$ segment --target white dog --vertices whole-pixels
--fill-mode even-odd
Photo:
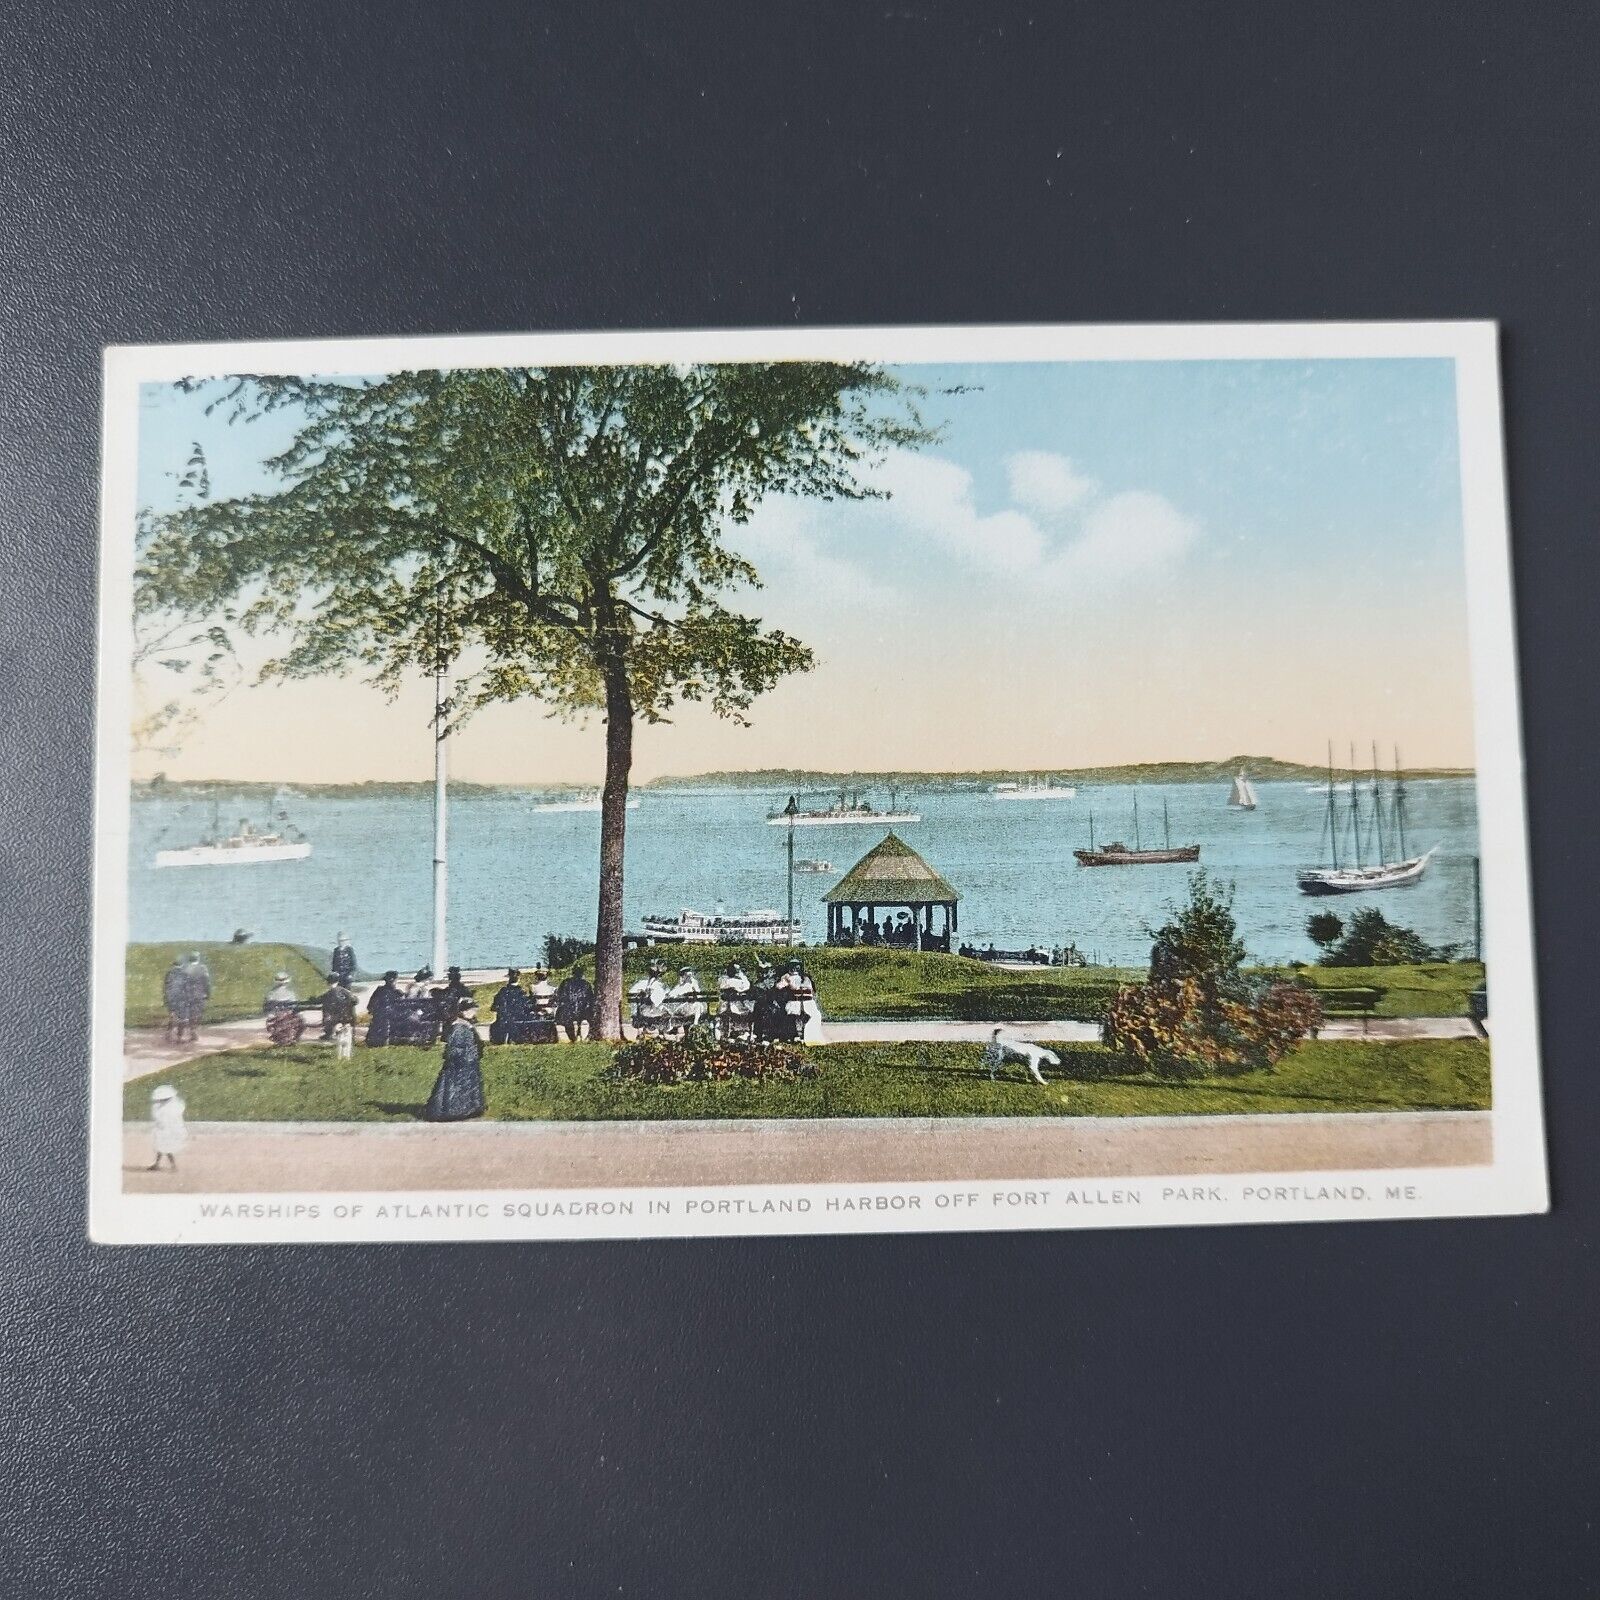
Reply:
[[[1046,1062],[1055,1067],[1060,1067],[1060,1059],[1054,1052],[1032,1043],[1006,1039],[1002,1035],[1002,1030],[997,1027],[983,1053],[983,1061],[988,1067],[991,1080],[996,1079],[997,1069],[1011,1061],[1022,1063],[1034,1081],[1042,1086],[1045,1082],[1040,1065]]]

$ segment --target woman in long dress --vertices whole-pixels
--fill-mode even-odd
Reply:
[[[425,1119],[436,1121],[464,1120],[484,1115],[485,1099],[481,1067],[482,1045],[476,1029],[477,1006],[470,998],[460,1002],[445,1037],[444,1062],[423,1113]]]

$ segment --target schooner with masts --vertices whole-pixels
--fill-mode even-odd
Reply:
[[[1164,848],[1148,849],[1141,847],[1137,787],[1133,799],[1133,824],[1136,844],[1131,848],[1119,840],[1098,849],[1095,844],[1093,813],[1089,817],[1090,844],[1087,849],[1075,849],[1074,854],[1080,866],[1089,867],[1147,865],[1197,862],[1200,851],[1199,844],[1172,846],[1170,838],[1170,822],[1167,799],[1163,796]]]
[[[1388,800],[1388,820],[1374,742],[1370,788],[1371,814],[1362,817],[1361,786],[1356,780],[1352,745],[1347,808],[1343,804],[1346,786],[1334,784],[1331,742],[1328,762],[1327,809],[1322,838],[1329,857],[1330,866],[1300,869],[1296,877],[1301,892],[1310,895],[1330,895],[1413,885],[1420,881],[1438,845],[1417,856],[1410,856],[1406,833],[1406,792],[1396,747],[1393,785]],[[1339,813],[1347,809],[1348,817],[1345,862],[1340,861],[1341,833],[1346,830]],[[1365,863],[1369,854],[1374,858],[1372,866]]]

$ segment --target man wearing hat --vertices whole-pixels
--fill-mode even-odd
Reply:
[[[169,1042],[176,1042],[181,1038],[186,1004],[187,989],[183,957],[175,955],[163,978],[163,1000],[167,1015],[165,1035]]]
[[[181,1007],[178,1019],[177,1039],[182,1042],[186,1030],[189,1041],[196,1040],[198,1026],[203,1019],[205,1008],[212,991],[211,976],[198,951],[193,951],[190,955],[183,969],[180,993]]]
[[[358,965],[356,954],[348,941],[346,933],[341,930],[336,937],[336,943],[330,959],[330,967],[347,987],[356,973]]]
[[[320,998],[322,1021],[322,1039],[334,1041],[336,1048],[336,1057],[346,1060],[352,1053],[354,1024],[357,1008],[356,996],[335,970],[328,973],[328,988]]]
[[[564,1029],[570,1042],[577,1042],[581,1027],[588,1023],[592,1037],[595,991],[585,976],[580,966],[575,965],[557,989],[555,999],[555,1019],[558,1026]]]
[[[508,968],[505,982],[494,995],[491,1004],[494,1020],[490,1027],[489,1044],[519,1043],[519,1032],[528,1014],[528,996],[520,984],[520,969]]]

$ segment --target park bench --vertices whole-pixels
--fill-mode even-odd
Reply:
[[[1311,990],[1321,1003],[1325,1020],[1343,1017],[1361,1017],[1364,1032],[1368,1031],[1371,1018],[1388,991],[1378,987],[1353,986],[1317,988]]]
[[[1468,997],[1468,1015],[1474,1030],[1480,1038],[1487,1038],[1488,995],[1486,985],[1471,991]]]

